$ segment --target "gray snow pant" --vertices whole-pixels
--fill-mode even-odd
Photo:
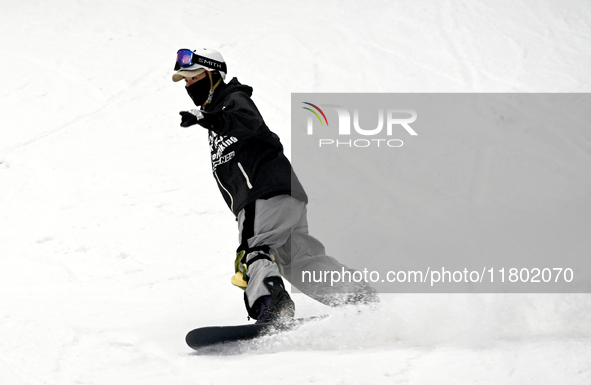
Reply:
[[[242,251],[247,250],[243,262],[247,263],[254,258],[258,259],[247,268],[248,284],[245,290],[245,303],[249,311],[257,299],[270,293],[262,281],[267,277],[282,276],[298,289],[313,298],[327,305],[337,305],[342,303],[343,287],[337,288],[324,283],[302,282],[301,271],[313,271],[317,272],[351,270],[332,257],[326,255],[324,245],[308,233],[307,212],[306,204],[287,195],[281,195],[266,199],[258,200],[246,208],[240,211],[237,217]],[[364,284],[356,283],[347,288],[346,292],[366,293],[375,291]],[[274,258],[275,262],[260,257],[266,245]]]

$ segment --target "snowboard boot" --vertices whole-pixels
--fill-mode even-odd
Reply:
[[[283,281],[280,277],[269,277],[262,281],[271,294],[263,296],[256,301],[254,308],[258,307],[258,314],[256,318],[256,324],[264,323],[287,324],[293,320],[295,313],[295,305],[284,286]]]

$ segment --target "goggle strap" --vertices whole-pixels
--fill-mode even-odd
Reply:
[[[225,62],[221,62],[201,56],[195,53],[193,53],[192,63],[191,65],[195,64],[199,64],[209,68],[212,69],[220,71],[226,73],[227,71],[226,64]]]

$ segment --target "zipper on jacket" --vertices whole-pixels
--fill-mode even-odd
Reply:
[[[250,189],[254,188],[253,187],[250,181],[248,176],[240,162],[237,162],[238,166],[240,169],[242,173],[246,180],[248,188]]]
[[[229,195],[231,202],[230,208],[233,213],[233,198],[229,191],[224,187],[219,178],[217,174],[217,171],[214,171],[214,176],[215,176],[218,183],[227,194]]]

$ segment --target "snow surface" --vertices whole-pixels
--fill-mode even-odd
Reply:
[[[265,384],[358,384],[427,383],[450,384],[591,384],[591,297],[587,295],[383,295],[379,309],[359,313],[354,309],[330,310],[300,294],[295,296],[299,316],[330,312],[333,316],[282,336],[268,337],[255,344],[213,349],[196,354],[184,344],[184,333],[197,326],[244,323],[242,292],[228,284],[238,236],[236,226],[211,177],[206,133],[198,128],[180,129],[178,111],[192,106],[182,86],[170,80],[176,49],[208,47],[220,49],[228,63],[229,74],[254,87],[254,99],[269,125],[289,148],[291,92],[591,92],[591,10],[588,1],[560,0],[387,1],[203,2],[194,0],[44,1],[2,0],[0,21],[0,260],[0,382],[6,384],[218,384],[234,382]],[[586,173],[570,172],[563,177],[581,188],[576,199],[588,204],[591,180]],[[579,146],[581,164],[591,165],[590,132],[568,139]],[[508,149],[514,157],[527,158],[531,152]],[[557,189],[560,199],[569,200],[566,189]],[[448,154],[461,162],[462,150]]]

